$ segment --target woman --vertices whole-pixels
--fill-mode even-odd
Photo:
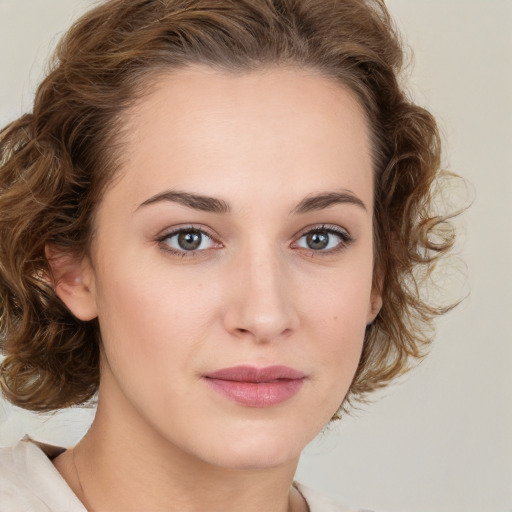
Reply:
[[[422,279],[454,242],[448,219],[435,214],[431,189],[439,175],[439,138],[433,116],[408,100],[397,80],[404,55],[388,14],[381,1],[269,0],[108,0],[88,13],[69,31],[58,47],[53,69],[38,90],[33,111],[6,127],[1,135],[0,237],[2,364],[1,383],[5,396],[18,406],[42,412],[86,402],[97,393],[98,409],[91,429],[74,449],[51,451],[27,440],[0,455],[1,510],[133,511],[148,510],[325,511],[342,509],[292,481],[302,448],[331,420],[403,372],[426,352],[432,318],[443,311],[424,301],[417,291]]]

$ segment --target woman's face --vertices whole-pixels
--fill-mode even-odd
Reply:
[[[372,245],[372,166],[367,125],[361,109],[350,91],[313,72],[281,68],[235,75],[197,67],[171,73],[158,79],[156,87],[126,116],[126,140],[120,177],[106,192],[98,209],[91,267],[85,265],[84,276],[103,339],[100,404],[116,396],[116,420],[130,428],[156,433],[172,447],[200,460],[232,469],[274,467],[296,459],[306,444],[323,428],[344,400],[359,362],[365,329],[378,309],[379,298],[372,291],[373,250]]]

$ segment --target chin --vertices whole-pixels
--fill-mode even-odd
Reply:
[[[210,449],[204,458],[210,463],[219,467],[235,470],[257,470],[270,469],[297,462],[306,443],[293,438],[295,436],[285,435],[266,436],[261,434],[239,437],[233,436],[225,443],[220,443]]]
[[[263,470],[281,467],[294,462],[298,462],[300,452],[296,454],[285,454],[277,452],[272,453],[266,449],[260,449],[258,453],[251,453],[235,452],[219,454],[218,457],[212,457],[211,464],[226,469],[242,471],[245,470]]]

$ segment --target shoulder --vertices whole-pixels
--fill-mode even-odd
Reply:
[[[63,510],[70,512],[85,512],[85,509],[54,467],[48,455],[40,446],[29,440],[23,440],[15,446],[0,449],[0,512],[13,512],[21,510],[29,510],[33,512],[51,512]]]
[[[369,510],[357,509],[343,506],[326,497],[317,491],[301,484],[295,482],[294,485],[304,497],[308,505],[310,512],[372,512]]]

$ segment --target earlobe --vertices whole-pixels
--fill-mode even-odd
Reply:
[[[79,319],[84,321],[88,321],[97,317],[97,310],[95,297],[94,274],[89,259],[86,257],[78,256],[54,245],[47,244],[45,248],[46,256],[51,273],[51,282],[56,294],[73,314]]]

